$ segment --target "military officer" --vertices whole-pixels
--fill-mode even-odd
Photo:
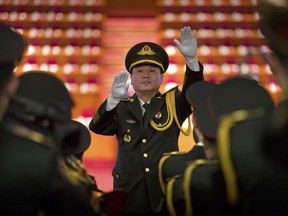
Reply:
[[[255,137],[261,142],[263,151],[261,152],[265,159],[260,170],[262,175],[258,178],[259,184],[257,191],[259,192],[254,200],[257,200],[256,203],[249,203],[250,205],[245,209],[255,215],[288,215],[288,208],[287,203],[288,197],[287,193],[288,189],[287,183],[288,179],[288,156],[287,154],[288,150],[287,146],[288,136],[287,138],[288,130],[288,61],[288,36],[287,32],[288,12],[288,4],[286,0],[280,0],[276,1],[270,0],[261,0],[259,5],[261,18],[260,23],[260,30],[266,38],[272,52],[268,56],[271,70],[281,88],[281,98],[274,111],[271,120],[268,124],[268,130],[265,132],[263,137]],[[237,136],[231,136],[232,141],[237,144]],[[254,127],[250,127],[252,134],[256,134]]]
[[[212,91],[207,99],[201,102],[195,110],[194,114],[197,121],[197,127],[206,139],[212,157],[207,160],[197,160],[189,164],[186,168],[183,176],[170,179],[167,185],[166,197],[168,205],[167,207],[171,215],[209,215],[213,214],[230,215],[253,215],[244,210],[251,199],[256,198],[251,194],[257,189],[255,178],[260,170],[255,169],[262,161],[259,156],[259,145],[253,143],[255,136],[249,134],[251,127],[245,127],[245,133],[238,133],[237,140],[238,145],[231,144],[226,132],[237,123],[251,118],[260,119],[260,121],[253,125],[258,132],[263,131],[274,107],[273,101],[267,90],[256,81],[245,77],[233,77],[223,82]],[[194,93],[190,95],[192,102],[195,95],[197,85],[196,84],[189,89]],[[231,133],[235,133],[234,127]],[[253,202],[256,206],[258,202]]]
[[[197,120],[194,116],[194,113],[192,113],[193,132],[193,136],[196,144],[189,152],[177,152],[165,153],[162,157],[159,163],[159,177],[163,193],[165,194],[167,180],[174,176],[183,175],[185,169],[188,163],[194,160],[199,159],[205,159],[211,157],[207,151],[204,151],[208,148],[203,147],[204,141],[203,136],[197,127]],[[186,93],[186,97],[188,101],[191,105],[191,110],[194,111],[196,110],[201,101],[205,100],[217,85],[216,83],[205,81],[200,81],[191,85],[188,89]]]
[[[127,198],[127,193],[122,190],[108,191],[104,191],[98,188],[95,178],[87,172],[83,163],[83,157],[85,152],[89,147],[91,143],[91,136],[90,132],[86,126],[80,122],[75,120],[71,120],[66,124],[62,126],[65,126],[57,129],[63,133],[64,127],[69,127],[71,132],[70,132],[63,138],[67,141],[61,143],[61,151],[64,157],[66,168],[66,172],[76,183],[80,183],[86,190],[91,192],[91,202],[97,212],[99,216],[118,216],[122,215],[123,211]],[[79,140],[76,143],[75,140]]]
[[[185,131],[180,127],[184,121],[191,113],[190,106],[185,97],[186,90],[192,83],[203,80],[203,68],[197,57],[197,45],[196,30],[192,31],[190,27],[185,27],[181,29],[181,43],[175,38],[175,42],[179,50],[186,60],[186,71],[182,91],[176,87],[162,94],[158,91],[162,83],[164,74],[168,67],[169,63],[169,58],[165,50],[160,46],[152,42],[144,42],[136,44],[128,51],[125,61],[125,65],[128,72],[121,72],[115,76],[112,86],[111,94],[109,96],[94,114],[89,126],[90,130],[98,134],[107,135],[116,135],[118,144],[118,151],[117,160],[114,168],[112,174],[114,178],[114,189],[123,188],[128,194],[128,198],[125,210],[125,215],[150,215],[155,212],[160,203],[162,193],[158,177],[158,163],[163,153],[167,152],[178,151],[178,138],[180,131],[188,135],[192,131]],[[131,97],[125,98],[129,85],[127,81],[130,73],[131,81],[135,94]],[[146,108],[141,105],[145,104]]]
[[[71,109],[74,104],[70,95],[63,82],[57,78],[52,73],[39,71],[29,71],[18,76],[19,81],[19,85],[15,94],[11,99],[7,111],[2,120],[0,127],[0,166],[2,174],[1,177],[0,191],[1,211],[6,215],[98,215],[91,202],[91,194],[75,180],[68,175],[64,166],[59,149],[59,144],[64,141],[59,139],[66,136],[54,136],[57,129],[57,124],[67,124],[71,117]],[[62,131],[62,133],[69,133],[72,131]]]
[[[4,23],[0,23],[0,33],[1,37],[0,44],[0,118],[1,120],[9,103],[10,98],[12,97],[16,90],[18,86],[18,80],[14,73],[13,73],[15,68],[20,62],[27,48],[27,43],[25,38],[18,32],[10,26]]]

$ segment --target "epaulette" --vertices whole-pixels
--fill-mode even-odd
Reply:
[[[92,178],[88,175],[86,170],[83,164],[79,159],[72,155],[65,157],[64,162],[66,166],[66,169],[62,170],[63,171],[62,173],[72,184],[76,185],[80,185],[80,184],[84,185],[91,186],[95,183]]]
[[[133,102],[134,100],[134,98],[130,97],[126,98],[119,99],[121,100],[119,101],[126,102]]]
[[[179,85],[176,85],[176,86],[170,89],[161,95],[160,97],[163,97],[164,95],[164,98],[166,94],[170,92],[174,91],[178,89]]]
[[[14,126],[9,128],[9,131],[13,134],[20,137],[33,141],[33,142],[49,148],[53,148],[56,144],[54,139],[52,137],[48,136],[45,135],[39,132],[31,130],[28,128],[20,126]]]

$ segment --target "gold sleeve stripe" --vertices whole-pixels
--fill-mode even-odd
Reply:
[[[99,111],[95,112],[92,119],[94,124],[95,123],[96,123],[100,117],[98,112]]]

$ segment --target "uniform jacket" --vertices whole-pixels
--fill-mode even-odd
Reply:
[[[21,126],[12,131],[6,127],[6,122],[0,124],[0,160],[1,178],[0,191],[1,213],[8,216],[13,216],[17,215],[26,216],[40,215],[42,211],[47,216],[51,215],[55,216],[60,215],[96,215],[90,203],[90,192],[84,188],[79,186],[73,185],[69,182],[67,178],[64,178],[59,165],[59,152],[55,146],[51,138],[47,136],[33,136],[30,130]]]
[[[165,211],[167,215],[193,215],[197,216],[222,215],[238,215],[236,210],[227,204],[224,180],[220,167],[217,161],[211,160],[206,161],[202,159],[199,159],[189,164],[185,170],[184,175],[172,178],[168,181],[168,185],[166,193],[166,202],[162,210],[163,216]]]
[[[158,177],[158,164],[163,153],[167,152],[178,151],[178,139],[180,131],[175,122],[165,131],[157,131],[151,127],[149,123],[152,118],[157,124],[164,123],[167,119],[167,111],[165,97],[167,92],[161,95],[159,92],[151,100],[149,105],[150,109],[147,110],[145,120],[142,117],[142,112],[138,98],[135,93],[132,97],[121,101],[112,111],[106,111],[106,101],[101,105],[94,115],[89,126],[90,130],[98,134],[107,135],[116,135],[118,144],[118,151],[117,160],[114,168],[112,174],[114,178],[114,189],[123,189],[128,192],[128,196],[126,212],[131,213],[145,213],[154,212],[158,206],[162,196],[162,193]],[[185,74],[184,83],[182,88],[182,92],[176,87],[175,100],[176,110],[180,125],[191,113],[191,109],[189,104],[186,100],[185,94],[188,87],[195,82],[203,80],[203,67],[200,63],[200,72],[193,72],[187,67]]]
[[[159,178],[161,185],[163,193],[165,193],[167,181],[173,177],[183,175],[184,171],[188,164],[195,160],[200,159],[204,159],[206,158],[203,146],[200,146],[196,145],[188,152],[177,152],[165,153],[161,158],[159,164]]]
[[[162,158],[164,159],[162,168],[163,170],[162,175],[164,180],[165,180],[174,176],[177,175],[183,174],[186,167],[188,163],[194,160],[199,159],[205,159],[206,157],[204,151],[203,146],[199,146],[195,145],[189,152],[185,152],[181,153],[180,152],[174,153],[175,152],[165,154]],[[167,156],[167,158],[164,157]]]

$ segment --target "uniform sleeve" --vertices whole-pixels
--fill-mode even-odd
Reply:
[[[117,124],[116,126],[117,118],[116,113],[117,107],[109,111],[106,111],[106,106],[107,100],[105,100],[105,102],[101,104],[97,111],[94,114],[89,124],[89,129],[93,132],[97,134],[108,135],[114,135],[116,132]]]
[[[176,98],[177,109],[178,115],[180,118],[181,123],[183,123],[186,118],[191,114],[191,109],[190,105],[186,99],[186,92],[189,86],[199,81],[203,81],[204,79],[203,70],[203,66],[199,61],[200,71],[192,71],[187,65],[186,68],[185,75],[182,90],[182,92],[178,91],[175,96]]]
[[[204,69],[202,64],[199,61],[200,71],[192,71],[187,65],[186,68],[185,75],[183,85],[182,92],[185,94],[186,94],[186,91],[190,85],[199,81],[203,81],[204,80],[203,69]],[[183,96],[187,97],[185,95]]]

